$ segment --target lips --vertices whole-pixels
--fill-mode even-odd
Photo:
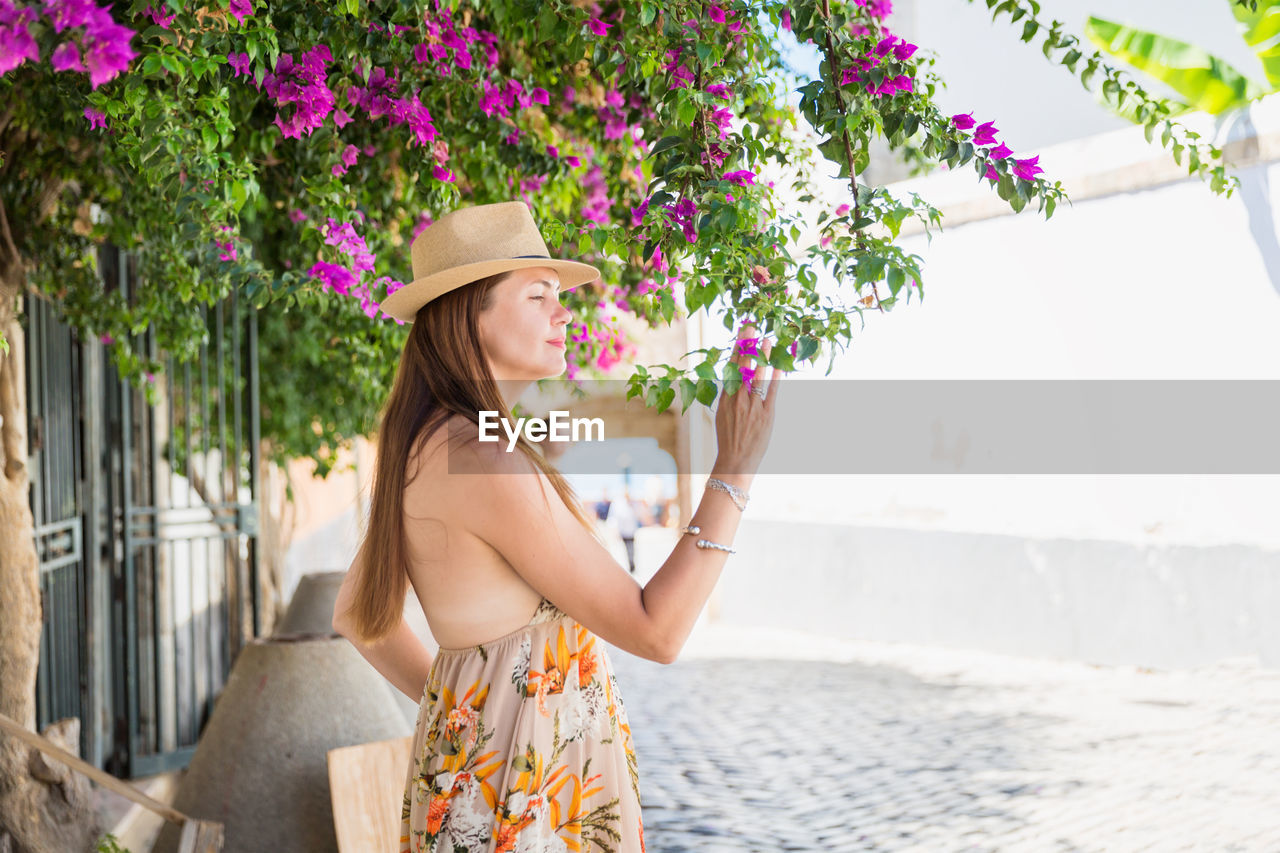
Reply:
[[[565,346],[565,339],[563,338],[546,341],[547,343],[561,347]]]

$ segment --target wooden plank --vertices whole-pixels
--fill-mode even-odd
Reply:
[[[182,826],[179,853],[219,853],[222,849],[224,838],[224,826],[218,822],[201,820],[187,816],[166,804],[153,799],[132,786],[89,764],[77,756],[52,743],[42,736],[25,728],[7,716],[0,714],[0,730],[12,735],[52,757],[63,762],[109,789]]]
[[[397,853],[400,848],[401,816],[405,784],[411,760],[412,735],[405,737],[333,749],[327,752],[330,789],[339,853]]]

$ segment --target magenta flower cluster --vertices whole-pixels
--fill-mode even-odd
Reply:
[[[960,131],[973,130],[970,142],[977,147],[988,148],[987,156],[992,159],[1006,159],[1014,153],[1002,142],[998,143],[994,121],[976,125],[971,113],[952,115],[951,120]],[[1038,165],[1038,156],[1025,159],[1014,159],[1014,175],[1025,180],[1033,180],[1035,176],[1043,171]],[[992,165],[988,164],[984,177],[995,183],[999,181],[1000,176]]]
[[[309,269],[308,274],[339,295],[360,297],[363,311],[372,319],[379,313],[378,301],[374,299],[373,290],[385,287],[388,296],[404,284],[385,276],[380,277],[370,285],[362,282],[362,273],[374,271],[375,256],[351,223],[338,221],[330,217],[323,229],[325,245],[336,246],[339,253],[349,258],[349,265],[319,261]]]
[[[74,71],[88,74],[93,90],[117,76],[137,54],[129,44],[135,31],[115,22],[109,11],[110,6],[100,7],[92,0],[44,0],[40,7],[56,32],[65,38],[52,52],[49,60],[55,71]],[[35,4],[18,7],[10,0],[0,0],[0,76],[28,62],[39,62],[39,47],[30,31],[30,25],[37,20],[38,10]]]
[[[584,322],[570,323],[568,341],[585,344],[589,349],[597,352],[594,361],[596,367],[603,371],[607,371],[635,351],[635,347],[627,339],[624,332],[617,324],[617,315],[613,313],[599,315],[600,321],[596,329],[592,329]],[[610,305],[605,301],[598,301],[597,309],[608,310]],[[577,374],[571,363],[568,378],[573,379]]]
[[[919,47],[891,33],[884,36],[876,45],[868,55],[855,59],[849,68],[843,69],[839,85],[844,86],[854,82],[860,82],[865,79],[862,73],[878,65],[891,51],[897,61],[907,61]],[[879,96],[892,95],[898,91],[913,92],[913,80],[909,74],[899,74],[892,77],[886,76],[878,87],[869,80],[864,87],[869,94]]]

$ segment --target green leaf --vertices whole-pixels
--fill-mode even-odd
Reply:
[[[1218,115],[1241,106],[1274,90],[1280,79],[1273,80],[1268,87],[1255,83],[1224,60],[1191,43],[1090,15],[1086,22],[1084,33],[1099,50],[1124,62],[1177,92],[1191,108]],[[1112,79],[1104,83],[1104,92],[1110,94],[1119,87]]]
[[[683,136],[675,135],[669,135],[660,139],[649,151],[647,159],[681,144],[686,141]]]
[[[237,214],[244,205],[247,198],[247,191],[243,183],[239,181],[235,181],[230,184],[231,200],[234,210]]]
[[[685,377],[680,378],[680,391],[682,404],[681,409],[682,414],[687,411],[688,407],[696,400],[697,384],[692,380]]]
[[[901,288],[905,283],[905,272],[899,267],[894,267],[890,269],[887,279],[888,286],[892,294],[896,295]]]
[[[159,54],[161,65],[167,70],[180,77],[184,76],[184,68],[177,58],[170,54],[166,53]]]
[[[1269,85],[1273,90],[1280,89],[1280,58],[1275,47],[1275,38],[1280,32],[1280,18],[1275,0],[1267,0],[1261,3],[1251,2],[1247,10],[1243,3],[1235,2],[1231,4],[1232,12],[1240,26],[1239,31],[1245,43],[1254,51],[1261,63]]]

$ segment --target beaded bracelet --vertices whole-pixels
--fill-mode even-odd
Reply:
[[[745,490],[714,477],[710,477],[707,482],[707,486],[714,490],[722,491],[729,495],[737,508],[741,511],[745,511],[745,507],[751,496]]]
[[[698,548],[722,550],[730,554],[735,554],[736,550],[731,548],[711,541],[706,539],[699,539],[694,543]],[[684,528],[680,532],[696,535],[700,532],[700,527],[695,525],[690,525]]]

